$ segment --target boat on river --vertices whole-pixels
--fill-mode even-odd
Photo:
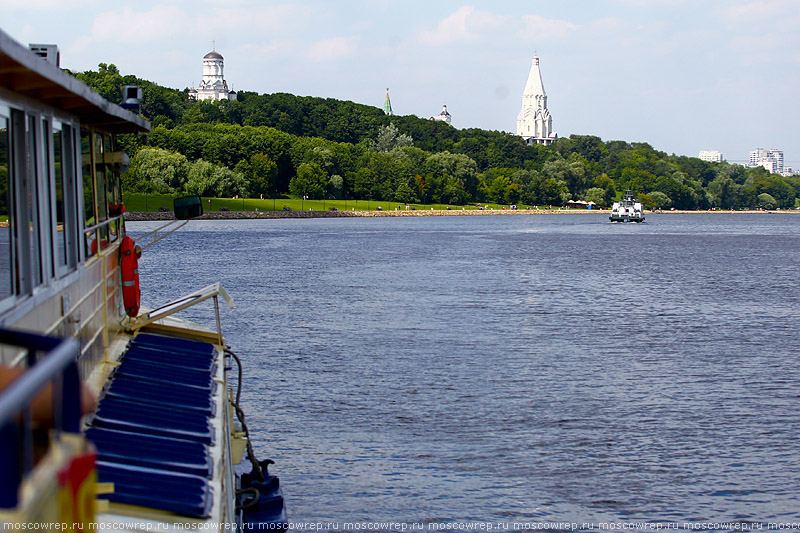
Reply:
[[[225,345],[219,313],[220,300],[232,306],[234,301],[219,283],[202,287],[155,310],[142,304],[137,258],[143,250],[203,211],[198,197],[176,200],[174,221],[135,242],[126,232],[119,178],[130,160],[117,146],[117,134],[146,134],[151,125],[134,111],[142,95],[138,87],[124,87],[122,106],[110,103],[58,67],[56,46],[36,45],[39,55],[0,32],[0,278],[0,529],[86,530],[105,529],[128,531],[181,529],[228,530],[244,527],[277,530],[289,528],[278,478],[268,472],[269,461],[256,459],[241,404],[242,368],[239,357]],[[194,305],[213,305],[216,324],[204,325],[182,320],[177,314]]]
[[[627,190],[621,200],[613,204],[609,219],[613,222],[643,222],[645,219],[644,211],[642,205],[633,195],[631,190]]]

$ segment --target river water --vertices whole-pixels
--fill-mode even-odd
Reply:
[[[429,525],[585,523],[749,523],[800,522],[800,289],[800,216],[785,214],[649,214],[644,225],[610,224],[605,214],[554,215],[196,221],[148,249],[140,261],[143,300],[155,306],[219,280],[237,301],[222,317],[227,341],[245,363],[244,403],[258,456],[274,458],[273,472],[280,476],[290,518],[297,529],[375,527],[374,523]],[[213,325],[212,308],[201,306],[183,316]],[[154,223],[127,223],[134,236],[158,226]]]

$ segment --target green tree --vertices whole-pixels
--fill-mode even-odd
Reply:
[[[559,180],[566,184],[569,192],[575,197],[579,197],[583,196],[591,183],[590,173],[587,170],[586,160],[576,153],[573,153],[568,160],[561,160],[549,161],[543,164],[542,172],[545,176]]]
[[[122,185],[125,190],[148,193],[168,194],[183,190],[188,175],[189,165],[186,157],[181,154],[158,148],[151,148],[147,147],[139,150],[131,160],[130,166],[122,178]]]
[[[258,196],[262,195],[271,196],[276,191],[278,170],[277,164],[265,154],[258,153],[252,155],[250,158],[247,177],[250,182],[250,189],[254,196]]]
[[[648,208],[655,209],[669,209],[673,203],[671,199],[664,193],[660,191],[653,191],[649,193],[649,196],[652,200],[652,205]]]
[[[342,175],[335,174],[330,176],[328,183],[327,192],[328,197],[331,198],[339,199],[343,198],[344,188],[344,181]]]
[[[247,180],[241,173],[233,171],[224,166],[215,166],[213,171],[215,186],[215,196],[220,198],[225,197],[240,197],[244,198],[248,196],[247,184]]]
[[[203,196],[211,196],[215,195],[216,185],[214,171],[214,165],[209,162],[199,159],[192,164],[188,173],[188,179],[185,186],[185,193]]]
[[[758,195],[758,207],[769,210],[775,209],[778,205],[778,201],[774,197],[767,193],[762,193]]]
[[[584,197],[587,202],[593,202],[600,207],[607,207],[608,205],[606,198],[606,192],[604,189],[597,187],[592,188],[588,189]]]
[[[474,198],[478,187],[478,174],[476,162],[464,154],[453,154],[446,151],[430,155],[425,162],[425,168],[434,180],[438,180],[442,186],[441,193],[445,194],[446,198],[439,197],[447,202],[456,203],[450,202],[457,190],[458,203],[466,203],[469,199]],[[456,182],[448,182],[451,177]],[[444,192],[445,187],[449,190]]]
[[[487,193],[489,201],[494,203],[503,204],[507,203],[507,197],[508,191],[512,184],[511,178],[501,175],[494,178],[489,186]]]
[[[296,177],[291,180],[289,188],[291,194],[300,197],[305,196],[310,199],[323,199],[325,194],[327,182],[327,176],[322,168],[316,163],[303,163],[298,169]]]
[[[408,204],[411,203],[419,203],[419,199],[416,194],[414,186],[407,180],[402,180],[398,186],[395,192],[394,200],[400,202]]]
[[[721,174],[708,184],[708,192],[712,206],[724,209],[733,209],[739,207],[739,190],[741,186],[737,184],[728,176]]]
[[[397,127],[392,123],[379,128],[376,138],[370,142],[370,150],[381,153],[388,153],[396,148],[400,148],[413,146],[413,138],[409,135],[400,133]]]

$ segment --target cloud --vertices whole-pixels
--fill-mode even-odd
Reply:
[[[462,6],[457,11],[440,22],[435,30],[422,32],[419,36],[419,40],[422,44],[435,45],[444,45],[451,44],[463,41],[472,41],[477,37],[469,31],[467,27],[467,19],[476,9],[472,6]]]
[[[93,38],[102,41],[108,41],[130,43],[137,43],[162,40],[166,37],[173,37],[177,34],[181,34],[187,18],[186,14],[175,6],[157,6],[149,11],[143,12],[136,12],[128,6],[119,11],[108,12],[99,15],[95,18],[91,32]]]
[[[796,8],[796,3],[793,1],[790,3],[783,0],[758,0],[738,5],[730,6],[723,9],[723,15],[730,19],[736,19],[745,22],[749,22],[755,19],[763,19],[778,16],[782,13],[793,13]]]
[[[523,37],[529,39],[533,38],[537,41],[541,41],[560,40],[567,39],[581,27],[566,20],[549,19],[536,15],[526,15],[522,17],[524,24]]]
[[[782,0],[757,0],[734,6],[727,6],[721,10],[722,16],[729,26],[727,41],[729,52],[740,56],[742,64],[749,66],[760,66],[764,69],[784,68],[789,64],[797,64],[800,59],[796,51],[800,45],[800,20],[796,8],[796,3]]]
[[[16,11],[17,12],[41,12],[48,14],[54,11],[72,11],[97,3],[96,0],[72,0],[67,2],[62,0],[38,0],[34,2],[21,2],[18,0],[0,0],[0,9],[6,12]]]
[[[178,36],[206,38],[210,40],[228,35],[261,37],[266,34],[272,35],[288,33],[298,28],[311,13],[309,8],[287,4],[268,6],[210,8],[201,12],[191,9],[187,11],[176,5],[158,5],[147,11],[137,11],[129,6],[100,14],[95,18],[91,33],[93,38],[102,41],[127,42],[156,42],[172,39]]]
[[[355,54],[358,48],[359,37],[336,37],[315,42],[309,46],[307,55],[309,60],[318,62],[331,61],[335,61],[349,57]]]
[[[248,34],[265,35],[286,34],[302,27],[303,23],[313,16],[313,11],[309,8],[301,5],[281,4],[282,5],[265,6],[261,5],[246,7],[212,9],[210,13],[206,12],[195,17],[195,24],[199,30],[209,34],[213,33],[220,34],[231,32],[237,35]]]
[[[488,38],[503,41],[518,39],[529,41],[562,40],[567,39],[579,29],[580,25],[564,20],[547,18],[534,14],[515,16],[503,15],[476,9],[472,6],[463,6],[440,22],[435,29],[421,32],[417,38],[420,43],[426,45],[443,46],[452,44],[476,42]]]

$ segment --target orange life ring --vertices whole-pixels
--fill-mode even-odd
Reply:
[[[135,241],[130,237],[125,235],[120,245],[120,253],[121,287],[124,306],[127,315],[133,317],[137,316],[139,311],[141,298],[139,281],[138,264],[138,260],[135,250]]]

